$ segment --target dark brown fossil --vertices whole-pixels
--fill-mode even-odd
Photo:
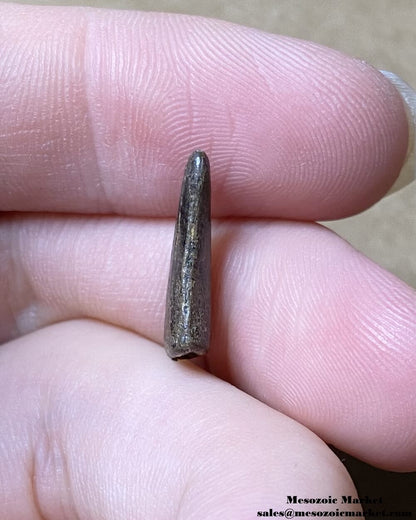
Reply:
[[[189,158],[184,175],[174,236],[172,251],[170,272],[167,293],[164,338],[166,352],[173,359],[186,359],[205,354],[208,350],[210,339],[211,291],[211,233],[210,188],[210,169],[208,157],[204,152],[196,150]]]

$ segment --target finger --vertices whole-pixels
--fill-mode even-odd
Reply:
[[[385,77],[367,64],[315,44],[281,37],[215,20],[175,15],[75,8],[35,7],[5,4],[1,5],[0,81],[4,86],[0,94],[1,136],[0,207],[6,210],[126,214],[144,216],[173,216],[176,212],[180,183],[186,158],[194,148],[203,148],[211,158],[213,173],[213,211],[216,216],[276,216],[298,219],[333,219],[359,212],[379,199],[394,182],[405,158],[409,129],[400,95]]]
[[[353,485],[341,463],[317,437],[298,424],[189,363],[172,363],[159,348],[131,333],[93,322],[70,322],[45,329],[4,346],[0,352],[1,439],[0,494],[3,518],[70,518],[126,520],[140,518],[250,518],[273,504],[286,508],[288,492],[299,496],[356,495]],[[340,509],[359,510],[359,506],[337,505]]]
[[[213,333],[211,351],[206,359],[211,371],[254,396],[306,425],[327,441],[371,463],[390,469],[410,470],[416,467],[416,419],[414,383],[416,370],[415,325],[416,296],[413,290],[360,254],[329,230],[315,224],[277,222],[223,221],[213,228]],[[4,251],[1,295],[5,295],[0,316],[9,327],[2,331],[4,340],[12,334],[21,334],[55,321],[84,316],[101,319],[133,330],[161,343],[172,230],[172,222],[114,218],[18,217],[3,220],[0,250]]]

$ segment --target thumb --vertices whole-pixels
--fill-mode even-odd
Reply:
[[[188,362],[173,363],[160,348],[150,342],[123,330],[91,321],[70,321],[46,328],[5,345],[0,352],[0,500],[3,518],[19,520],[69,518],[121,520],[140,519],[255,518],[258,511],[287,508],[287,496],[310,497],[355,495],[354,488],[342,464],[320,439],[300,425]],[[307,506],[296,504],[299,511]],[[313,505],[318,510],[327,506]],[[350,510],[359,506],[345,505]]]

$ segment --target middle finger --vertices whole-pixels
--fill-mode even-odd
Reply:
[[[329,442],[369,462],[391,469],[413,469],[416,463],[415,404],[413,385],[416,369],[414,312],[416,308],[416,298],[413,290],[366,258],[330,231],[316,224],[238,220],[218,222],[213,228],[213,339],[207,363],[212,372],[306,425]],[[46,217],[29,216],[3,217],[1,233],[4,255],[1,293],[6,295],[1,305],[2,339],[6,340],[56,321],[79,317],[92,317],[128,328],[155,341],[162,342],[163,321],[173,222],[116,218]]]

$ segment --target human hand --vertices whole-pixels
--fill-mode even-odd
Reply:
[[[404,162],[408,138],[407,121],[400,97],[387,80],[370,66],[314,44],[270,35],[218,21],[179,16],[83,9],[29,7],[3,4],[0,17],[1,209],[1,275],[0,424],[0,502],[4,519],[66,518],[101,519],[172,518],[253,518],[260,510],[286,509],[286,496],[313,497],[355,495],[346,470],[321,439],[377,466],[395,470],[416,469],[415,408],[415,292],[313,220],[341,218],[369,207],[389,189]],[[172,233],[184,163],[194,148],[203,148],[211,159],[213,225],[213,334],[210,352],[199,368],[190,362],[173,363],[160,348]]]

